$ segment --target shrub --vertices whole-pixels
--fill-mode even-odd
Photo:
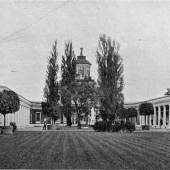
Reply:
[[[106,124],[107,126],[106,122],[102,121],[98,121],[100,122],[96,122],[94,126],[94,130],[99,131],[106,131]]]
[[[103,121],[96,122],[94,126],[94,130],[99,131],[107,131],[118,132],[122,130],[124,131],[125,130],[131,132],[133,132],[135,129],[135,124],[131,122],[127,121],[128,122],[124,122],[123,120],[121,121],[115,121],[113,125],[111,121],[107,122]]]
[[[93,125],[94,130],[99,131],[112,131],[112,122],[111,121],[105,122],[107,121],[98,121],[100,122],[96,122],[94,126]]]
[[[122,129],[121,124],[121,122],[117,121],[116,120],[112,126],[112,132],[118,132]]]
[[[15,122],[10,122],[10,126],[14,127],[13,128],[13,132],[15,132],[17,130],[17,126]]]
[[[112,121],[108,121],[106,124],[106,130],[108,131],[112,131],[112,127],[113,129],[112,125]]]
[[[149,125],[142,125],[142,130],[149,130],[150,129]]]
[[[130,132],[131,132],[135,131],[136,127],[135,129],[135,124],[131,122],[127,121],[126,123],[125,121],[125,129]]]

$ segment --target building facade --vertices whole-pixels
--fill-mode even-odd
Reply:
[[[165,96],[161,97],[144,101],[143,102],[148,102],[153,104],[154,110],[154,114],[149,116],[146,116],[146,125],[149,125],[154,128],[165,128],[170,129],[170,96]],[[133,107],[137,109],[138,113],[138,115],[136,121],[136,125],[140,127],[143,125],[145,125],[145,117],[141,115],[139,115],[139,106],[142,102],[137,102],[139,103],[129,103],[125,104],[125,108]]]
[[[6,117],[6,124],[9,125],[11,121],[16,123],[18,127],[32,126],[37,125],[42,125],[43,122],[45,117],[42,113],[42,107],[41,102],[33,102],[28,100],[22,96],[18,94],[20,101],[20,106],[19,110],[15,113],[7,114]],[[154,114],[149,116],[147,116],[147,120],[146,124],[149,125],[154,128],[166,128],[170,129],[170,95],[167,95],[162,97],[149,100],[143,102],[149,102],[153,104],[154,110]],[[76,80],[80,82],[84,80],[89,81],[93,81],[90,76],[90,72],[91,64],[87,59],[86,61],[86,56],[83,55],[83,48],[81,48],[81,51],[79,56],[77,56],[76,65]],[[95,107],[97,108],[92,108],[88,116],[82,115],[81,120],[81,124],[85,124],[92,125],[96,122],[96,116],[99,115],[99,106]],[[142,127],[140,126],[145,125],[145,117],[140,115],[139,112],[139,106],[142,102],[137,102],[135,103],[125,103],[124,107],[127,108],[134,107],[138,112],[138,114],[134,121],[137,127]],[[73,112],[71,120],[73,125],[77,125],[77,116],[76,112]],[[4,118],[2,114],[0,114],[0,126],[3,126]],[[3,89],[10,90],[9,88],[4,86],[0,86],[0,91],[5,90]],[[63,122],[66,123],[66,119],[67,118],[63,117]],[[74,103],[72,103],[72,104],[74,108]],[[60,120],[57,122],[60,123]],[[61,105],[61,100],[60,103]]]
[[[37,123],[41,123],[43,122],[42,115],[42,111],[41,102],[32,102],[28,100],[22,96],[18,94],[18,95],[20,102],[20,106],[18,111],[14,113],[12,113],[6,114],[6,125],[9,125],[11,121],[16,123],[18,127],[23,127],[30,126]],[[0,115],[0,126],[3,126],[4,124],[4,117],[1,113]],[[12,90],[8,88],[9,87],[4,86],[0,86],[0,91],[7,90]]]
[[[89,83],[94,81],[92,80],[90,75],[91,63],[85,58],[87,57],[83,55],[83,48],[81,48],[80,54],[81,55],[77,56],[76,63],[76,76],[75,78],[77,83],[82,83],[80,82],[85,81]],[[77,125],[78,121],[77,114],[75,110],[74,109],[74,103],[72,102],[73,109],[72,113],[71,122],[72,120],[72,125]],[[84,114],[81,114],[81,124],[87,124],[91,122],[89,117]],[[66,119],[65,118],[64,116],[62,120],[65,120],[65,121],[62,122],[65,123],[66,123]]]
[[[86,61],[86,56],[83,55],[83,48],[81,48],[81,51],[79,56],[77,56],[76,65],[76,79],[79,80],[89,79],[90,77],[90,72],[91,64],[87,59]]]

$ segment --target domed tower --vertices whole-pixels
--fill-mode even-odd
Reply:
[[[83,48],[80,48],[81,52],[80,50],[80,54],[81,55],[77,56],[76,65],[76,79],[79,80],[83,80],[87,78],[87,79],[90,78],[90,72],[91,64],[90,62],[86,60],[86,56],[83,55]]]

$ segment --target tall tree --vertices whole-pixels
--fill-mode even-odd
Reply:
[[[59,92],[59,87],[57,79],[58,69],[59,69],[57,61],[58,54],[57,49],[57,41],[55,41],[52,47],[52,51],[51,54],[48,59],[48,63],[46,75],[46,84],[44,90],[44,97],[45,97],[48,108],[47,115],[52,118],[52,122],[53,124],[58,117],[59,115],[59,102],[58,104],[59,99],[59,95],[58,90]]]
[[[61,82],[61,99],[63,106],[62,112],[63,112],[65,116],[67,121],[67,125],[70,126],[71,126],[71,93],[70,94],[71,82],[73,82],[75,80],[76,68],[76,60],[75,55],[73,49],[72,42],[69,41],[65,43],[65,55],[62,57],[61,72],[62,77]],[[62,115],[61,117],[63,117]]]
[[[106,37],[106,35],[101,35],[99,38],[97,52],[98,75],[98,82],[100,89],[102,98],[101,103],[102,106],[107,115],[107,120],[113,120],[115,119],[117,115],[116,114],[117,110],[123,105],[124,101],[124,97],[122,92],[124,84],[123,77],[123,68],[122,59],[118,52],[119,50],[119,45],[116,41],[112,41],[110,37]]]

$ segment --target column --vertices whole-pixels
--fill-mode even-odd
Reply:
[[[163,126],[166,127],[166,106],[164,104],[163,109]]]
[[[144,125],[142,123],[142,115],[140,115],[140,126]]]
[[[155,128],[156,124],[156,107],[154,107],[154,112],[153,121],[153,125]]]
[[[149,126],[152,126],[151,121],[152,115],[150,113],[149,118]]]
[[[158,127],[160,127],[160,118],[161,114],[160,116],[161,113],[160,112],[161,110],[159,105],[158,107]]]

